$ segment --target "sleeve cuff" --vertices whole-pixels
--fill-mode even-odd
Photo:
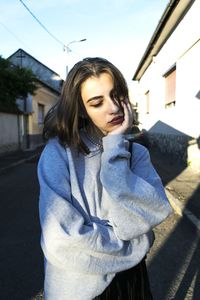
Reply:
[[[103,148],[106,149],[111,149],[113,150],[119,147],[121,148],[125,148],[123,149],[128,150],[129,146],[129,142],[124,134],[115,134],[111,135],[108,135],[104,137],[103,136],[102,142],[103,140]]]

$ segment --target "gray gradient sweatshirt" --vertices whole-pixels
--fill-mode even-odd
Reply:
[[[41,244],[45,259],[45,283],[44,288],[46,300],[89,300],[102,293],[112,280],[116,273],[130,268],[139,263],[149,250],[153,241],[151,229],[165,219],[171,212],[171,208],[166,197],[161,180],[151,164],[148,150],[141,145],[133,143],[132,150],[131,167],[130,162],[129,142],[124,135],[111,135],[103,138],[103,153],[95,145],[91,144],[83,134],[83,139],[90,149],[90,155],[77,154],[76,150],[62,147],[56,139],[49,140],[41,156],[38,167],[38,174],[40,186],[40,199],[39,203],[40,219],[42,231]]]

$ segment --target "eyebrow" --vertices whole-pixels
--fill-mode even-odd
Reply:
[[[92,97],[87,100],[87,103],[94,100],[99,100],[103,98],[103,96],[99,95],[101,96],[96,96]]]

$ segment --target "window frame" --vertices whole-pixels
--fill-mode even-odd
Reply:
[[[41,103],[38,103],[38,123],[39,125],[43,125],[44,123],[45,109],[45,105]]]
[[[176,102],[176,64],[174,64],[163,76],[165,80],[165,108],[167,108],[175,106]]]
[[[145,112],[146,114],[150,114],[150,90],[147,90],[145,93],[145,105],[146,111]]]

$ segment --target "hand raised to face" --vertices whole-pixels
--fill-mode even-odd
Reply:
[[[113,129],[112,131],[108,133],[109,135],[114,134],[124,134],[132,127],[134,115],[133,117],[133,111],[131,105],[131,104],[128,99],[125,99],[125,100],[121,102],[123,110],[124,110],[124,117],[123,121],[118,127]]]

